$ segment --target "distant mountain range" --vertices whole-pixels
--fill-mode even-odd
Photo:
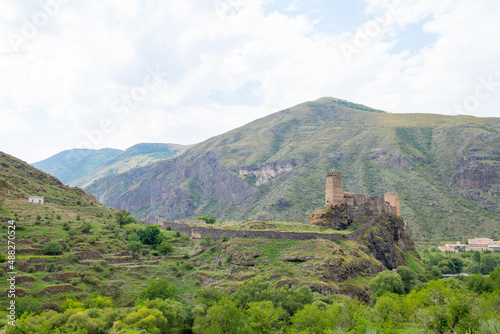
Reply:
[[[172,157],[181,153],[191,146],[187,145],[148,143],[141,143],[133,146],[124,151],[122,150],[106,148],[97,150],[87,149],[74,149],[61,152],[47,159],[31,164],[35,167],[56,177],[64,183],[73,186],[83,187],[103,177],[127,171],[134,168],[146,166],[158,161]]]
[[[332,168],[343,173],[345,191],[375,195],[396,191],[400,194],[402,215],[407,221],[415,240],[452,239],[473,236],[500,238],[500,118],[484,118],[427,114],[394,114],[333,98],[320,98],[273,114],[201,143],[176,156],[136,168],[122,168],[118,160],[113,168],[78,177],[79,183],[104,204],[133,211],[134,216],[153,221],[156,214],[164,214],[168,220],[191,218],[201,215],[214,215],[219,220],[272,220],[305,222],[313,210],[324,205],[324,185],[326,172]]]

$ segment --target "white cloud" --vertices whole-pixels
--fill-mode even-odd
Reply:
[[[41,147],[33,147],[28,138],[18,138],[16,144],[0,133],[1,149],[31,161],[43,158],[60,150],[76,146],[86,137],[81,134],[97,128],[103,119],[109,119],[115,128],[94,146],[125,148],[139,142],[197,142],[277,110],[324,96],[334,96],[394,112],[422,112],[455,113],[454,106],[469,102],[465,112],[480,116],[498,116],[497,109],[500,104],[500,86],[473,108],[470,99],[481,79],[491,75],[500,82],[500,73],[496,72],[500,49],[496,33],[500,28],[500,7],[495,0],[476,2],[461,0],[436,2],[429,0],[406,1],[387,15],[393,1],[365,0],[365,23],[354,29],[349,26],[340,34],[317,28],[318,17],[307,16],[299,11],[306,6],[315,6],[315,2],[288,1],[281,10],[265,11],[266,1],[216,0],[212,1],[184,0],[155,1],[151,0],[70,2],[60,6],[59,10],[18,53],[13,51],[7,37],[9,32],[22,33],[24,22],[42,9],[38,4],[22,5],[13,0],[7,0],[0,14],[0,105],[1,124],[15,124],[19,129],[47,139]],[[154,90],[124,118],[112,111],[112,103],[142,84],[148,68],[158,66],[167,73],[164,84]],[[434,42],[415,52],[395,52],[400,32],[411,24],[421,24],[425,33],[435,36]],[[347,59],[341,45],[353,40],[359,32],[368,34],[368,43]],[[328,20],[328,12],[320,12],[321,20]]]

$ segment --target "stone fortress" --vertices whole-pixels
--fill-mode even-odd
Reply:
[[[332,170],[327,173],[326,182],[325,200],[326,206],[333,205],[338,205],[342,203],[347,203],[348,206],[363,208],[365,212],[368,208],[372,213],[372,215],[379,215],[384,213],[390,215],[394,214],[400,217],[400,209],[399,194],[395,192],[387,193],[385,195],[377,196],[369,196],[348,192],[344,192],[342,177],[342,173]]]
[[[304,240],[321,238],[334,241],[346,238],[353,240],[358,239],[365,230],[369,228],[372,224],[366,224],[357,230],[344,235],[335,233],[335,229],[342,230],[349,226],[355,219],[362,216],[369,217],[377,217],[383,215],[400,215],[399,193],[389,193],[379,196],[367,196],[343,191],[342,173],[333,171],[327,172],[325,197],[326,209],[315,210],[310,217],[310,224],[321,225],[334,228],[331,233],[300,232],[285,232],[265,230],[239,230],[217,229],[198,220],[177,220],[173,222],[166,221],[164,216],[156,216],[156,223],[162,228],[167,228],[184,233],[196,239],[202,238],[209,235],[215,239],[222,239],[223,233],[232,238],[258,238]],[[409,233],[405,220],[402,229],[405,233]],[[331,210],[340,212],[331,214]],[[315,219],[321,220],[319,224]]]

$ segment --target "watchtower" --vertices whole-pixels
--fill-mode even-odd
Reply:
[[[342,176],[341,172],[336,172],[332,169],[331,171],[327,173],[326,182],[326,190],[325,201],[327,205],[334,204],[339,204],[344,202],[344,194]]]
[[[384,197],[384,200],[390,204],[392,206],[396,208],[396,212],[397,216],[400,216],[400,205],[399,194],[395,192],[391,192],[393,193],[386,193]]]

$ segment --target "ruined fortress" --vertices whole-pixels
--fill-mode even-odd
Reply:
[[[336,233],[335,230],[344,230],[356,219],[362,217],[377,217],[384,214],[400,216],[399,193],[389,193],[379,196],[367,196],[343,191],[342,173],[333,171],[327,172],[326,183],[326,192],[325,196],[326,208],[315,210],[310,217],[310,224],[332,227],[331,233],[298,232],[292,232],[236,230],[217,229],[210,226],[200,226],[192,223],[204,223],[204,221],[194,220],[177,220],[173,222],[166,221],[164,216],[156,216],[156,222],[160,227],[182,232],[194,238],[199,239],[209,235],[215,239],[222,239],[223,232],[232,238],[259,238],[304,240],[321,238],[335,241],[344,238],[355,240],[360,237],[363,232],[375,223],[375,219],[365,224],[357,230],[344,235]],[[405,221],[401,229],[395,229],[395,233],[399,235],[402,231],[408,233]]]
[[[337,205],[342,203],[346,203],[352,207],[369,207],[373,215],[379,215],[383,213],[390,215],[395,214],[400,217],[400,209],[399,194],[394,192],[379,196],[369,196],[348,192],[344,192],[342,177],[342,173],[332,170],[327,173],[326,181],[325,202],[327,206],[332,205]]]

